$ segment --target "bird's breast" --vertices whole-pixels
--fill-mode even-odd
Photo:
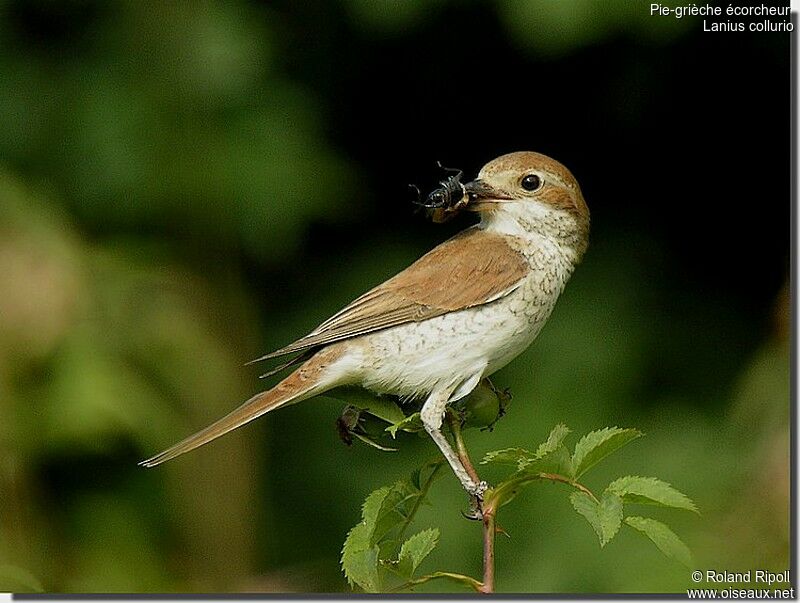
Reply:
[[[530,345],[546,322],[572,270],[572,265],[557,250],[539,246],[527,254],[531,269],[515,290],[494,302],[449,313],[417,323],[409,323],[363,336],[364,361],[362,378],[365,386],[375,391],[405,396],[423,396],[443,383],[470,377],[477,372],[488,375],[505,365]]]

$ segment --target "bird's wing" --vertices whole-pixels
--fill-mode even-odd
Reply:
[[[515,290],[530,268],[524,256],[508,244],[506,237],[486,232],[472,227],[435,248],[400,273],[358,298],[304,337],[257,360],[303,351],[401,324],[426,320],[449,312],[490,303]]]

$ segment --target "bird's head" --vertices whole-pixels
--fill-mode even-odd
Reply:
[[[556,238],[561,242],[571,245],[579,255],[583,254],[588,240],[589,222],[589,211],[577,182],[569,170],[560,163],[544,155],[534,152],[514,152],[497,158],[485,165],[480,171],[477,179],[464,185],[470,199],[467,209],[482,213],[485,226],[511,234],[533,233]]]

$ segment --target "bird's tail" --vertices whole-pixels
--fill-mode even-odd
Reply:
[[[338,359],[339,354],[334,345],[319,352],[270,390],[255,395],[233,411],[207,427],[158,454],[138,464],[145,467],[153,467],[199,447],[279,407],[306,399],[335,387],[340,381],[335,372],[330,370],[331,363]]]

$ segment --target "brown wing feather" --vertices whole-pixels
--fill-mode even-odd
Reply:
[[[507,237],[485,232],[474,227],[461,233],[435,248],[399,274],[361,296],[307,335],[291,344],[264,356],[260,360],[301,351],[410,322],[418,322],[450,312],[491,302],[513,291],[528,271],[528,264],[523,255],[508,244]]]

